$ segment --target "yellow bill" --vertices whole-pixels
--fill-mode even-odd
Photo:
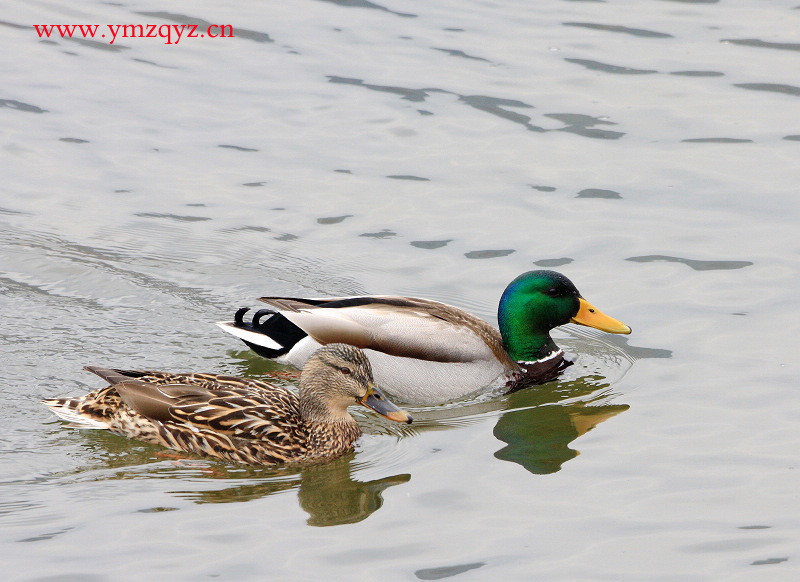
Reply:
[[[578,313],[571,319],[571,322],[582,325],[598,329],[609,333],[620,334],[631,334],[631,328],[620,321],[604,314],[583,298],[579,298],[580,306]]]

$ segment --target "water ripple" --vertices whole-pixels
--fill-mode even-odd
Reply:
[[[540,267],[551,268],[557,267],[565,265],[572,263],[574,259],[566,257],[554,259],[544,259],[533,261],[533,264]]]
[[[426,182],[431,180],[429,178],[421,177],[413,175],[388,175],[387,178],[397,180],[415,181],[419,181]]]
[[[507,109],[516,108],[533,109],[533,106],[520,100],[481,95],[465,95],[442,89],[434,88],[414,89],[396,86],[369,84],[360,79],[328,75],[328,81],[332,83],[345,84],[363,87],[370,90],[400,95],[403,99],[414,102],[424,102],[433,93],[449,94],[458,96],[459,101],[475,109],[507,121],[524,126],[527,130],[539,133],[550,131],[560,131],[573,133],[584,137],[604,139],[617,139],[626,134],[618,132],[596,129],[592,126],[601,124],[614,125],[614,122],[582,114],[560,113],[545,114],[544,116],[564,122],[566,127],[548,130],[533,124],[530,116]],[[578,59],[565,59],[582,64],[593,64],[608,72],[655,73],[658,71],[639,71]],[[420,113],[431,114],[430,112],[420,110]]]
[[[750,261],[732,261],[710,260],[695,260],[664,255],[648,255],[644,256],[638,256],[626,258],[625,260],[635,262],[655,262],[660,261],[681,263],[686,265],[697,271],[739,269],[753,265],[754,263]]]
[[[30,31],[30,25],[22,25],[15,23],[7,21],[4,21],[0,20],[0,25],[12,28],[28,31]]]
[[[612,65],[592,60],[572,58],[565,58],[564,60],[568,62],[581,65],[590,70],[596,70],[608,73],[630,75],[641,75],[658,73],[658,70],[648,70],[636,69],[622,66]]]
[[[681,71],[675,71],[668,73],[671,75],[691,77],[718,77],[726,75],[721,72],[716,71],[698,70],[683,70]]]
[[[7,99],[0,99],[0,107],[4,107],[14,109],[20,111],[34,113],[44,113],[48,111],[36,106],[15,100]]]
[[[485,259],[502,257],[507,256],[517,251],[513,249],[503,249],[501,250],[482,250],[470,251],[464,254],[465,257],[469,259]]]
[[[475,562],[473,563],[459,564],[455,565],[421,569],[414,572],[415,576],[421,580],[438,580],[455,576],[471,570],[479,568],[487,564],[484,562]]]
[[[370,0],[317,0],[319,1],[331,3],[339,6],[346,7],[365,8],[378,10],[390,13],[401,17],[416,18],[417,14],[403,13],[394,11],[382,6],[369,1]]]
[[[325,225],[332,224],[337,224],[342,222],[346,219],[354,216],[349,214],[345,215],[333,217],[327,217],[317,218],[317,223]]]
[[[622,196],[617,192],[612,190],[593,188],[581,190],[577,195],[576,198],[590,198],[613,199],[622,199]]]
[[[133,215],[144,218],[164,218],[181,222],[198,222],[211,220],[211,218],[198,216],[178,215],[167,213],[143,212],[138,212]]]
[[[764,83],[742,83],[733,85],[736,87],[752,90],[772,92],[795,96],[800,96],[800,87],[786,84]]]
[[[445,246],[454,239],[445,239],[447,240],[431,241],[411,241],[410,244],[415,247],[425,249],[431,250],[441,248]]]
[[[784,43],[763,41],[759,39],[722,39],[720,42],[744,46],[775,49],[783,50],[800,51],[800,43]]]
[[[615,125],[617,124],[606,119],[581,114],[559,113],[544,114],[546,117],[558,120],[565,124],[565,127],[555,130],[595,139],[603,139],[614,140],[619,139],[625,135],[625,133],[616,131],[596,128],[597,125]]]
[[[564,26],[580,27],[589,29],[628,34],[639,37],[658,38],[674,38],[673,35],[644,29],[633,28],[617,25],[610,25],[582,22],[563,22]]]
[[[695,138],[683,139],[681,143],[711,143],[728,144],[749,143],[753,143],[753,140],[747,139],[736,138],[718,137],[713,137],[709,138]]]
[[[435,50],[449,54],[451,56],[463,58],[470,60],[473,60],[487,62],[492,62],[484,58],[476,57],[468,54],[460,50],[440,48],[436,47],[431,47]]]
[[[101,42],[82,38],[66,37],[62,37],[63,40],[70,41],[85,47],[106,52],[113,52],[115,53],[130,50],[132,47],[116,43],[112,45],[106,42]]]
[[[145,16],[174,22],[181,24],[194,25],[201,29],[207,30],[213,23],[199,18],[195,18],[184,14],[178,14],[162,11],[151,12],[144,11],[133,13]],[[234,27],[232,36],[260,43],[273,43],[274,41],[268,34],[256,31]]]

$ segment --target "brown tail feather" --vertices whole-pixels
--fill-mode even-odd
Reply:
[[[103,368],[95,366],[85,366],[84,369],[97,375],[112,385],[132,379],[129,377],[117,370]]]

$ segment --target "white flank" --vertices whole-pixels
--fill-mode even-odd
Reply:
[[[270,349],[282,349],[283,347],[268,336],[264,334],[240,328],[231,322],[218,322],[215,324],[225,331],[248,342]]]

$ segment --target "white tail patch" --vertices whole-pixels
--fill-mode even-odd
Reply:
[[[279,350],[284,347],[265,334],[244,329],[237,327],[233,322],[218,322],[215,324],[225,331],[237,337],[250,343],[274,350]]]
[[[49,407],[53,413],[61,419],[71,423],[75,428],[92,429],[108,429],[107,425],[92,418],[81,414],[67,404],[54,401],[43,401],[43,403]]]

